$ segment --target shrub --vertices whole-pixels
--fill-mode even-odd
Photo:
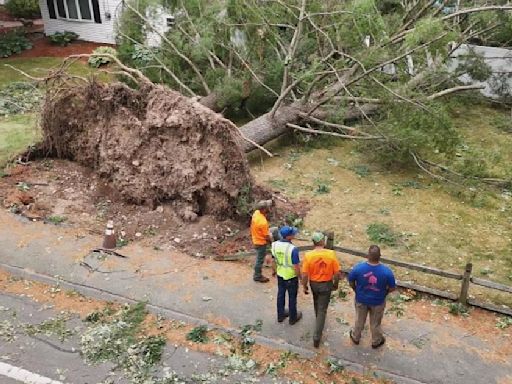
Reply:
[[[1,34],[0,35],[0,57],[8,57],[14,54],[20,53],[24,50],[32,48],[31,42],[27,39],[23,30],[14,30]]]
[[[109,64],[113,61],[110,57],[102,56],[91,56],[88,60],[88,65],[95,68],[99,68],[100,66]],[[102,46],[97,48],[91,53],[94,54],[108,54],[116,57],[117,53],[114,48],[106,46]]]
[[[52,35],[49,36],[50,41],[54,44],[62,46],[66,46],[70,43],[75,40],[80,36],[74,32],[69,31],[65,31],[63,32],[57,32]]]
[[[14,17],[25,18],[34,18],[40,16],[40,10],[38,0],[8,0],[5,7],[10,15]]]

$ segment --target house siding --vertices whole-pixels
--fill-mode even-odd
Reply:
[[[47,36],[57,32],[70,31],[78,34],[80,40],[100,43],[115,44],[115,20],[120,13],[122,0],[99,0],[100,13],[102,22],[98,23],[86,21],[70,21],[62,19],[50,19],[49,12],[46,0],[39,0],[42,18],[44,23],[44,32]],[[111,17],[110,20],[107,20],[105,13],[110,13]]]

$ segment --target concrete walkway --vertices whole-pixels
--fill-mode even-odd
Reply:
[[[97,292],[105,292],[136,300],[147,300],[153,305],[227,328],[238,328],[259,319],[263,320],[262,336],[267,340],[283,343],[286,349],[290,344],[307,353],[315,353],[311,340],[314,318],[310,296],[299,295],[299,304],[304,313],[304,320],[292,327],[286,323],[277,324],[275,312],[275,283],[264,285],[252,282],[250,265],[245,264],[195,259],[175,251],[156,251],[140,243],[127,246],[120,251],[129,258],[108,257],[105,261],[89,255],[90,250],[101,244],[101,238],[91,236],[84,230],[24,222],[9,213],[0,212],[0,266],[11,266],[10,271],[30,271],[92,288]],[[388,341],[385,347],[376,351],[371,349],[367,333],[360,346],[353,346],[347,336],[351,321],[353,296],[347,301],[336,301],[329,311],[325,341],[319,353],[333,355],[345,361],[350,369],[372,371],[381,376],[391,377],[397,383],[437,383],[448,384],[465,383],[482,384],[495,383],[499,384],[512,383],[512,353],[510,332],[494,330],[494,322],[486,332],[473,331],[471,322],[477,319],[476,314],[465,322],[448,315],[446,308],[439,309],[427,301],[415,302],[400,319],[391,314],[386,316],[384,326]],[[488,323],[494,316],[482,314]],[[89,267],[81,265],[84,260]]]

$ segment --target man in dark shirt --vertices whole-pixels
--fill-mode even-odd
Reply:
[[[356,345],[360,343],[361,333],[364,327],[368,313],[370,318],[370,328],[372,339],[372,348],[377,348],[381,346],[386,342],[381,328],[381,324],[385,308],[385,301],[388,294],[396,289],[396,285],[394,275],[390,268],[380,263],[381,252],[379,246],[373,245],[369,247],[368,260],[355,266],[349,274],[348,278],[350,285],[356,294],[355,303],[356,318],[354,327],[350,334],[350,338]]]

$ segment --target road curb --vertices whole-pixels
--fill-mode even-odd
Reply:
[[[30,270],[23,267],[10,265],[0,262],[0,268],[15,276],[51,285],[58,285],[69,290],[74,290],[86,296],[100,300],[109,301],[120,301],[132,304],[141,301],[129,297],[114,293],[109,291],[84,284],[69,281],[60,277],[53,277]],[[239,335],[239,330],[233,328],[220,326],[199,318],[165,307],[152,304],[148,302],[146,306],[152,313],[161,315],[167,318],[179,321],[183,321],[195,325],[206,325],[209,329],[218,330],[233,335]],[[339,361],[349,370],[361,374],[372,372],[378,377],[394,380],[393,381],[398,384],[429,384],[424,382],[389,371],[371,368],[356,362],[351,361],[332,355],[328,357]],[[256,334],[252,336],[258,344],[272,348],[285,351],[290,351],[299,355],[304,358],[312,359],[318,354],[314,351],[282,341]]]

